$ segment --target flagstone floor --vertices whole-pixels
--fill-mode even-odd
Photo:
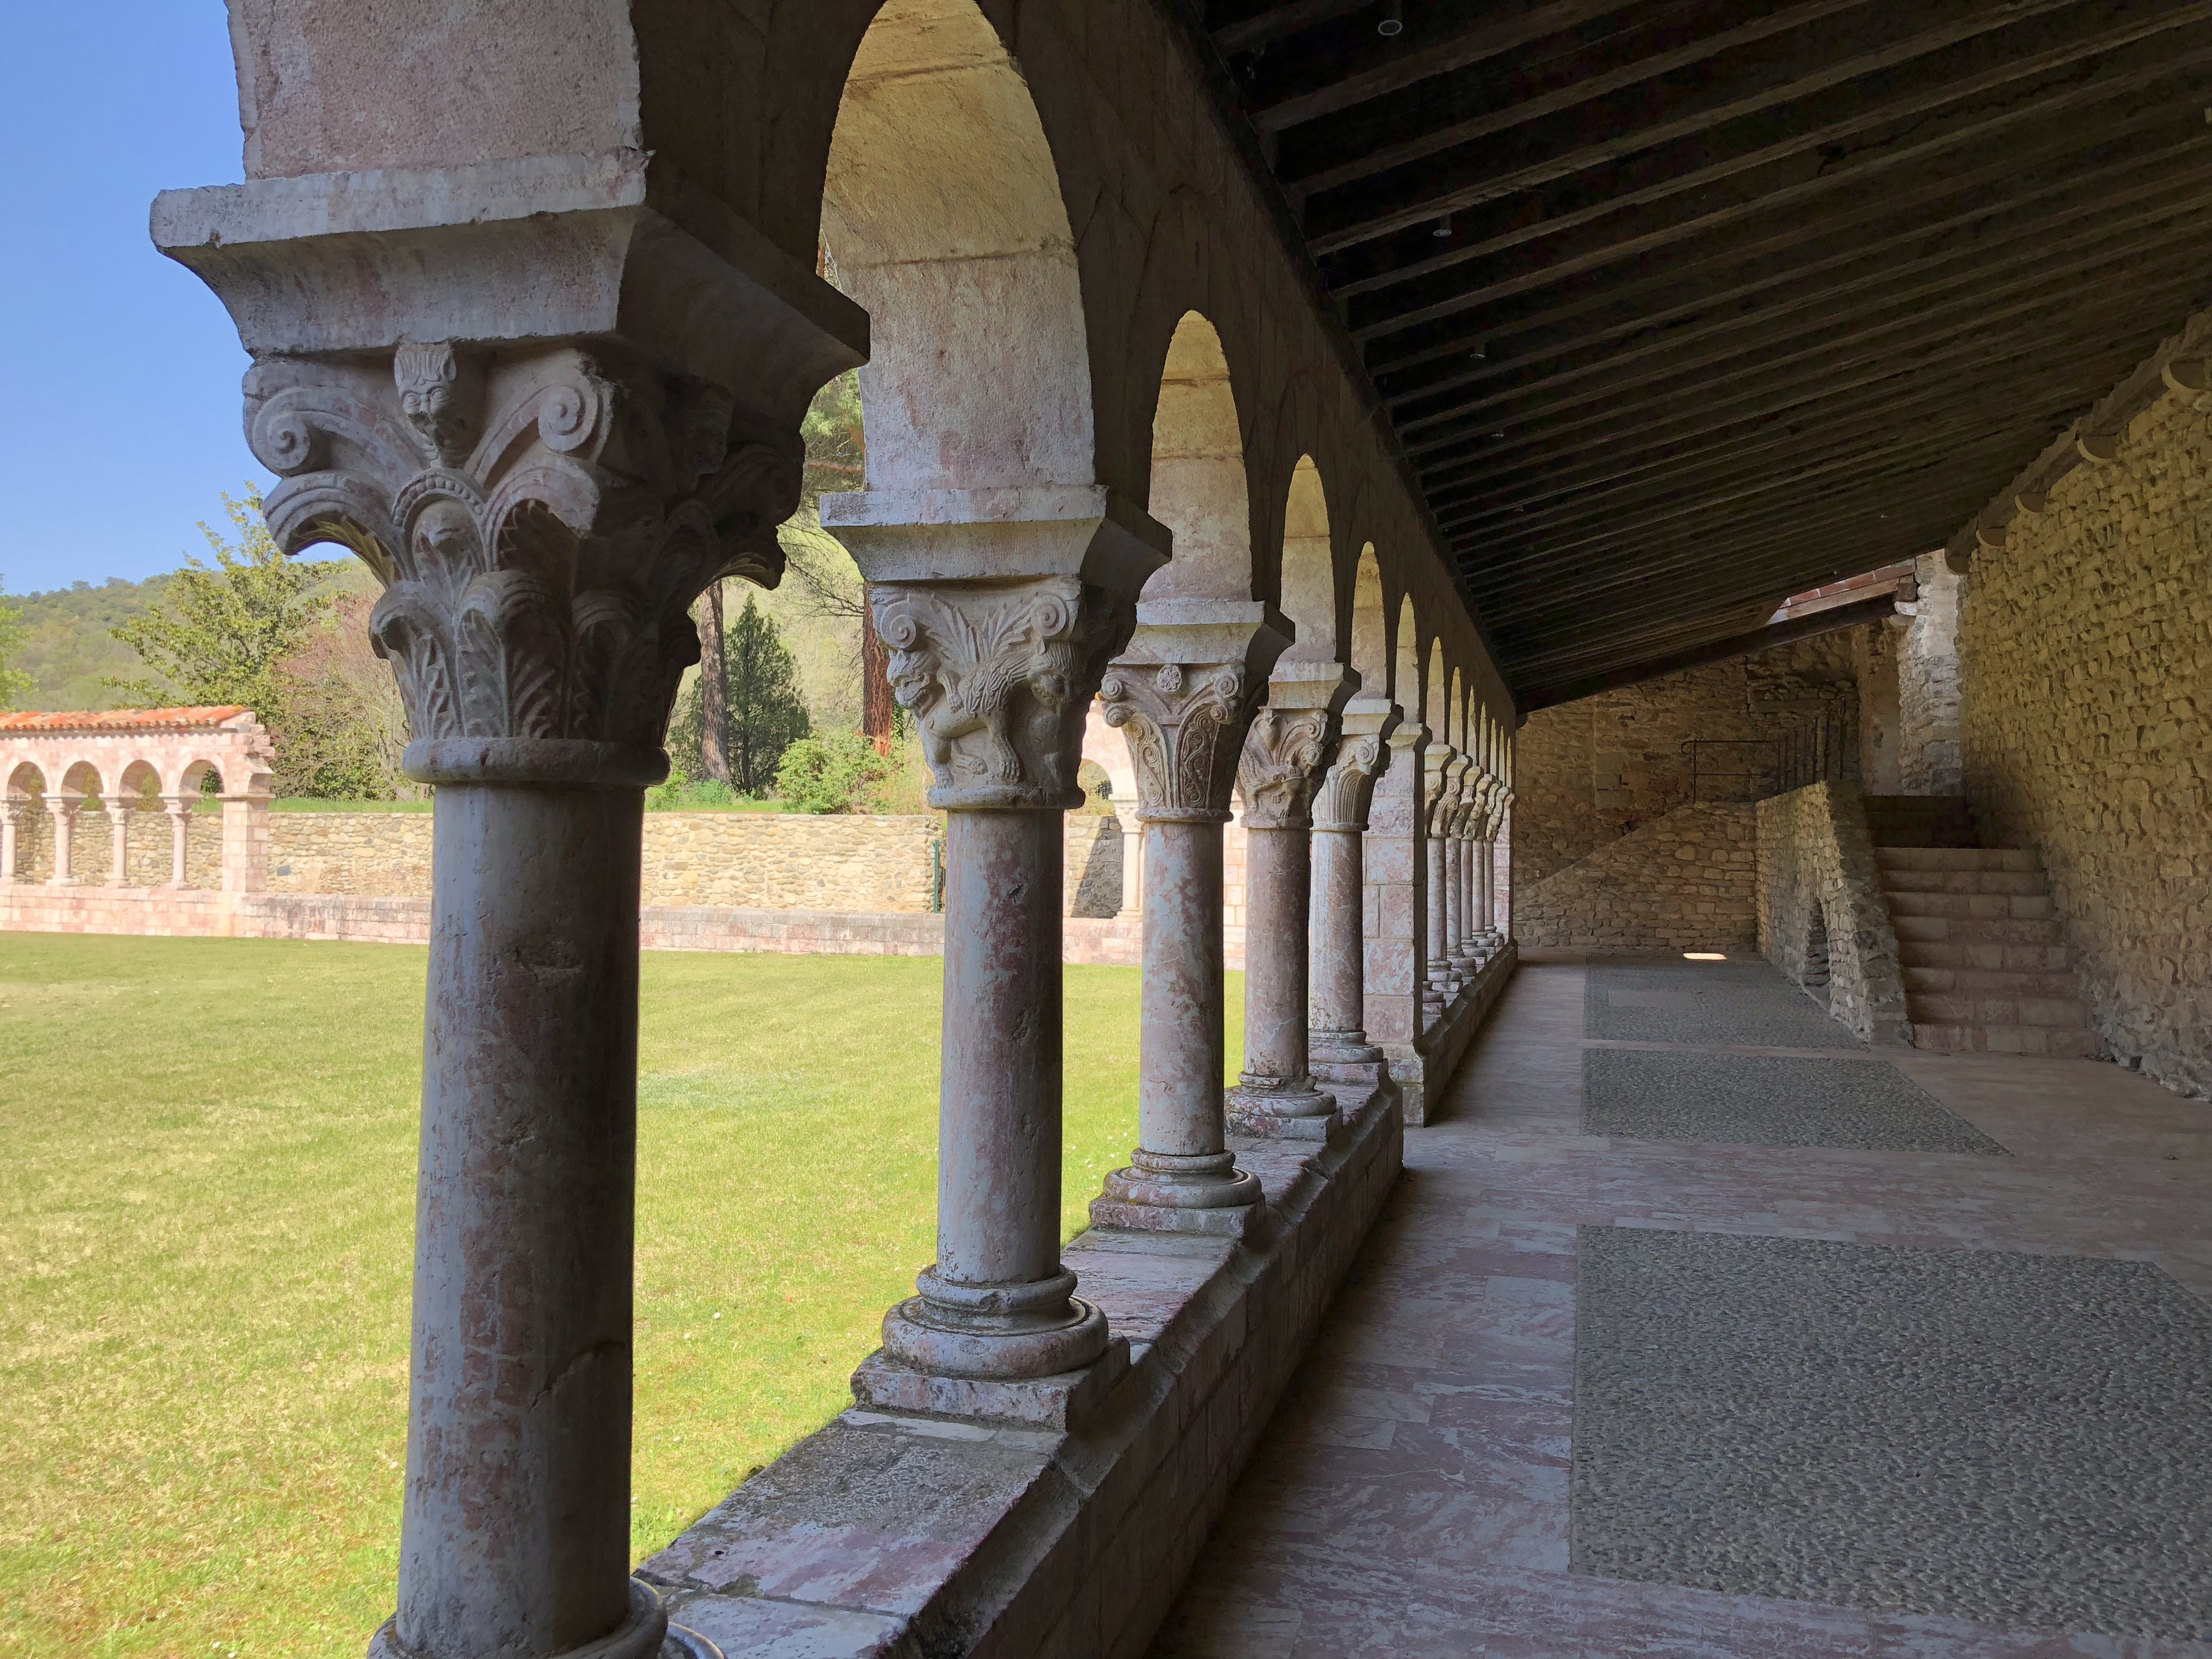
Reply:
[[[1699,981],[1698,963],[1522,967],[1432,1127],[1407,1133],[1407,1171],[1159,1638],[1154,1659],[2212,1659],[2212,1109],[2100,1062],[1873,1050],[1787,1006],[1751,963]],[[1781,1031],[1803,1048],[1758,1047],[1743,1037]],[[1728,1000],[1740,993],[1750,1023],[1731,1029]]]

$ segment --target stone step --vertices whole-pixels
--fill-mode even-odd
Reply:
[[[2087,1013],[2085,1006],[2072,998],[2057,999],[1972,996],[1965,994],[1908,993],[1908,1017],[1917,1024],[1923,1021],[1941,1024],[1995,1026],[2019,1025],[2075,1029],[2087,1029]]]
[[[2047,894],[2002,894],[1895,892],[1887,895],[1893,918],[1933,917],[1990,920],[2043,920],[2053,915],[2052,901]]]
[[[2069,1000],[2079,998],[2079,982],[2073,972],[2056,969],[2020,969],[1925,965],[1903,962],[1900,971],[1907,992],[1945,994],[1978,997],[2000,997]]]
[[[2057,972],[2069,969],[2067,952],[2062,945],[1928,941],[1899,938],[1900,965],[1938,969],[2039,972]]]
[[[1966,1024],[1923,1024],[1915,1021],[1912,1027],[1914,1047],[1923,1050],[1952,1053],[1985,1053],[2095,1059],[2103,1054],[2103,1042],[2094,1030],[2025,1025],[1992,1026]]]
[[[1922,893],[2041,895],[2048,893],[2047,877],[2040,871],[1995,870],[1952,871],[1881,869],[1877,872],[1881,888],[1885,894]]]
[[[1893,846],[1877,846],[1873,848],[1877,868],[1884,870],[1989,871],[2034,871],[2041,867],[2033,849]]]
[[[1991,944],[2054,946],[2061,945],[2057,921],[2051,919],[2000,919],[1893,914],[1893,928],[1900,943],[1908,940],[1944,944]]]

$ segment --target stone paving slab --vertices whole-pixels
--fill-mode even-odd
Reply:
[[[1856,1050],[1866,1045],[1763,959],[1695,963],[1680,960],[1638,959],[1590,963],[1586,971],[1585,1035],[1592,1039]]]
[[[2003,1146],[1943,1107],[1905,1074],[1879,1060],[1591,1048],[1583,1050],[1582,1127],[1585,1134],[1644,1140],[2003,1155]]]
[[[2212,1640],[2212,1313],[2153,1265],[2142,1262],[1585,1225],[1578,1235],[1571,1515],[1572,1569],[1578,1573],[1887,1612],[2130,1637]]]

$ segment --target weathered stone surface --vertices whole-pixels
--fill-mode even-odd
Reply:
[[[1853,783],[1816,784],[1762,801],[1758,805],[1759,947],[1783,972],[1822,1000],[1837,1019],[1865,1041],[1892,1044],[1907,1040],[1907,1005],[1899,964],[1898,940],[1881,892],[1860,791]]]
[[[1632,951],[1668,949],[1729,951],[1751,947],[1757,936],[1757,854],[1754,806],[1740,803],[1708,803],[1680,806],[1528,886],[1514,921],[1522,943],[1531,946]]]
[[[2195,394],[2169,393],[2130,423],[2110,464],[2075,465],[2052,486],[2039,515],[2014,518],[2001,548],[1980,550],[1966,579],[1959,627],[1965,784],[1988,843],[2036,848],[2047,868],[2064,939],[2072,949],[2094,1025],[2116,1056],[2185,1095],[2211,1095],[2212,939],[2212,760],[2208,760],[2207,686],[2212,684],[2212,586],[2205,580],[2204,512],[2212,439]]]

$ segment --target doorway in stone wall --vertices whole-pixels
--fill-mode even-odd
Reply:
[[[1816,906],[1810,919],[1802,984],[1808,994],[1826,1008],[1830,1000],[1830,973],[1828,931],[1823,909]]]

